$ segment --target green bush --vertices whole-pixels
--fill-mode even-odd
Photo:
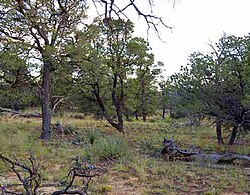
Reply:
[[[27,88],[3,88],[1,85],[2,89],[0,91],[0,107],[11,108],[9,109],[18,110],[23,110],[29,106],[31,106],[31,103],[37,103],[37,100],[35,96],[34,95],[35,91],[34,93],[33,89]]]

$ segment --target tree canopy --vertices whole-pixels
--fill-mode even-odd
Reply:
[[[170,78],[169,94],[171,103],[170,102],[171,108],[177,115],[181,114],[185,116],[198,114],[200,115],[214,117],[221,124],[230,124],[233,128],[231,138],[229,143],[232,144],[237,133],[248,131],[249,119],[249,103],[248,98],[249,80],[248,76],[249,70],[249,51],[250,41],[249,36],[242,37],[238,37],[230,35],[225,35],[214,45],[211,44],[212,52],[208,54],[204,54],[199,52],[191,54],[190,57],[188,66],[181,69],[181,72],[174,75]]]
[[[101,20],[107,30],[106,34],[110,37],[110,43],[114,40],[119,38],[120,42],[116,42],[117,46],[113,44],[109,51],[105,53],[114,61],[107,62],[113,70],[114,75],[120,77],[123,71],[122,64],[117,67],[118,62],[121,58],[112,59],[111,56],[116,57],[114,52],[119,52],[118,50],[122,41],[126,39],[127,32],[119,33],[122,29],[128,31],[132,28],[128,26],[120,26],[126,24],[119,22],[127,17],[125,12],[131,7],[140,16],[142,16],[148,25],[148,28],[152,28],[158,32],[158,24],[161,24],[167,28],[161,17],[154,15],[152,11],[153,7],[153,1],[148,1],[149,10],[151,10],[150,15],[140,9],[136,1],[128,1],[124,3],[119,3],[114,0],[107,1],[103,0],[97,1],[71,1],[54,0],[48,1],[36,0],[32,1],[14,0],[5,0],[0,3],[1,10],[0,13],[0,34],[1,44],[10,45],[17,47],[23,51],[20,55],[25,56],[30,60],[41,60],[40,68],[41,78],[40,97],[42,105],[42,128],[41,139],[49,139],[51,134],[51,117],[52,113],[51,102],[52,91],[51,87],[52,81],[52,73],[58,69],[63,65],[61,59],[65,53],[65,46],[76,38],[79,30],[83,30],[86,25],[87,7],[91,3],[96,6],[97,10],[102,9]],[[115,94],[116,84],[116,79],[114,79],[113,88],[113,96],[116,100],[112,103],[122,101],[118,99]],[[116,59],[116,67],[112,64]],[[116,106],[116,112],[121,108],[117,109],[120,106]]]

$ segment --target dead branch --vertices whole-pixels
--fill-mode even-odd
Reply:
[[[20,114],[20,112],[6,108],[0,107],[0,110],[5,112],[9,112],[13,114]]]
[[[9,158],[2,154],[0,154],[0,159],[13,171],[20,182],[20,184],[8,185],[0,185],[0,189],[2,192],[2,194],[9,194],[22,195],[23,193],[11,190],[10,188],[17,186],[23,186],[24,189],[27,195],[35,195],[39,194],[39,187],[58,186],[59,185],[64,187],[63,189],[51,193],[52,195],[67,194],[71,194],[88,195],[87,191],[90,183],[94,177],[99,176],[101,169],[96,167],[80,158],[76,157],[72,159],[73,162],[69,171],[66,177],[64,177],[60,183],[55,183],[48,185],[41,185],[42,178],[38,170],[39,165],[37,165],[33,156],[29,156],[29,165],[22,163],[14,157],[14,159]],[[81,180],[82,187],[80,188],[73,185],[77,179]]]
[[[52,195],[67,194],[73,194],[86,195],[87,193],[88,187],[93,177],[99,176],[100,169],[98,169],[91,164],[77,157],[73,159],[73,163],[70,170],[65,178],[62,179],[65,180],[60,183],[66,186],[62,190],[53,192]],[[75,181],[78,177],[81,181],[82,185],[82,189],[78,190],[71,190]]]
[[[163,148],[161,153],[164,159],[172,160],[175,159],[192,160],[205,162],[217,164],[222,163],[232,163],[233,161],[238,159],[241,160],[249,161],[250,163],[250,156],[245,155],[228,153],[224,154],[206,154],[198,152],[193,151],[189,151],[181,149],[174,143],[174,139],[172,137],[169,141],[165,138],[164,138],[163,143]]]
[[[11,113],[13,119],[14,118],[17,116],[28,118],[34,117],[35,118],[42,118],[42,115],[39,113],[23,113],[19,111],[16,111],[11,109],[0,107],[0,111],[7,112],[7,113]]]
[[[0,153],[0,158],[5,164],[9,166],[11,170],[15,173],[21,183],[21,184],[25,190],[26,194],[28,195],[32,194],[34,195],[38,194],[38,187],[40,186],[41,182],[41,176],[39,172],[38,171],[38,167],[39,167],[35,162],[35,160],[33,156],[31,156],[29,157],[29,161],[30,165],[27,165],[20,162],[15,158],[15,160],[9,158],[1,154]],[[11,192],[6,188],[2,188],[2,192],[4,193],[17,194],[23,194],[21,193],[15,192]]]
[[[161,39],[159,30],[161,25],[162,26],[166,28],[172,29],[172,27],[167,25],[164,21],[162,17],[159,16],[154,14],[154,1],[152,0],[148,0],[146,6],[148,6],[150,10],[149,13],[144,12],[142,8],[137,4],[136,0],[127,0],[127,2],[123,4],[119,4],[118,1],[114,0],[92,0],[93,3],[96,8],[97,13],[99,13],[97,4],[104,5],[104,12],[102,15],[98,14],[101,16],[104,16],[104,19],[109,18],[114,18],[114,14],[117,18],[121,19],[122,17],[128,19],[130,18],[126,15],[126,11],[130,9],[131,8],[135,11],[138,16],[143,18],[147,25],[147,31],[148,33],[150,29],[153,29],[157,34],[160,39]]]
[[[57,112],[59,110],[65,109],[66,107],[71,108],[73,107],[73,103],[70,101],[69,101],[67,97],[61,96],[52,96],[51,100],[51,104],[52,112]]]

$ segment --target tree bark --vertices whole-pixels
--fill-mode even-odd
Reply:
[[[120,96],[117,96],[116,89],[117,89],[118,75],[117,73],[114,73],[112,82],[110,82],[110,89],[112,102],[115,108],[117,119],[117,123],[116,123],[109,117],[107,118],[108,122],[120,132],[124,133],[123,119],[122,114],[122,104],[124,100],[123,88],[122,84],[123,84],[121,79],[120,81],[121,87]]]
[[[121,104],[119,103],[121,103],[118,99],[116,95],[115,89],[116,87],[117,78],[112,82],[114,82],[113,87],[111,90],[111,93],[112,101],[115,107],[117,118],[117,124],[114,126],[118,131],[123,133],[124,132],[123,125],[123,120],[121,108]]]
[[[216,132],[217,136],[218,144],[224,144],[224,142],[222,136],[221,127],[222,129],[222,121],[219,119],[217,119],[216,124]]]
[[[103,115],[108,122],[116,129],[120,132],[124,133],[123,128],[123,122],[121,125],[118,120],[118,123],[117,123],[107,114],[105,106],[101,97],[100,98],[99,90],[99,86],[94,86],[98,88],[96,89],[94,89],[94,87],[92,92],[95,98],[95,99],[99,106]]]
[[[42,78],[42,132],[40,138],[44,140],[49,140],[51,136],[51,117],[50,98],[50,63],[46,61],[44,61],[44,64]]]
[[[116,109],[118,120],[119,127],[118,131],[119,131],[123,133],[124,133],[123,117],[123,113],[125,109],[125,97],[123,87],[124,89],[123,78],[122,76],[117,77],[119,78],[120,84],[120,93],[117,98],[117,96],[116,92],[114,95],[116,96],[117,104]],[[115,92],[115,90],[113,91]]]
[[[138,114],[139,116],[138,111],[137,109],[134,113],[134,115],[137,121],[139,120],[139,117]]]
[[[165,105],[165,101],[164,103],[165,95],[164,88],[162,85],[161,89],[161,93],[162,97],[161,96],[162,100],[161,98],[162,110],[162,119],[165,119],[166,110]]]
[[[230,141],[229,139],[228,145],[233,145],[237,135],[237,131],[238,127],[236,126],[234,126],[230,136]]]
[[[165,119],[165,115],[166,111],[164,106],[163,105],[162,112],[162,119]]]
[[[147,112],[146,105],[146,101],[145,86],[145,82],[143,79],[141,83],[142,91],[142,116],[143,122],[146,122],[147,115],[146,110]]]
[[[192,160],[218,164],[221,163],[231,163],[235,160],[238,159],[243,160],[250,161],[250,156],[244,155],[227,153],[223,154],[213,154],[215,153],[210,154],[206,154],[198,152],[193,151],[189,151],[181,149],[175,144],[173,138],[169,140],[168,140],[164,138],[163,143],[163,148],[161,153],[164,159],[175,159]]]

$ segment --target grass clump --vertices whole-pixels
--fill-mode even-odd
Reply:
[[[106,186],[101,186],[100,189],[101,192],[104,193],[111,191],[112,191],[113,187],[109,185],[104,185]]]
[[[160,153],[162,149],[162,146],[160,144],[161,142],[156,138],[157,139],[149,138],[145,138],[141,140],[140,141],[138,145],[139,147],[139,153],[142,154],[148,155],[151,156],[158,156]]]
[[[107,136],[96,141],[94,145],[93,146],[93,150],[94,154],[98,159],[102,160],[104,159],[113,160],[128,156],[131,152],[126,142],[121,139],[117,137],[111,136]]]
[[[91,144],[95,144],[93,143],[98,140],[102,135],[101,131],[98,129],[91,129],[86,132],[86,137],[87,141]]]
[[[78,133],[75,137],[75,141],[82,144],[83,145],[88,145],[86,146],[92,145],[99,139],[104,136],[103,135],[102,133],[99,129],[93,128],[86,128],[88,129],[83,129],[82,132]]]

